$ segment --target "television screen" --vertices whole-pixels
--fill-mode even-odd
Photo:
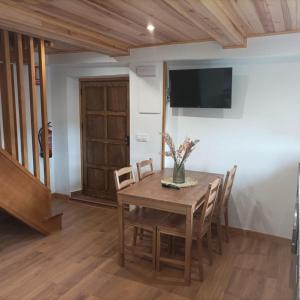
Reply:
[[[171,107],[188,107],[211,108],[231,108],[232,73],[232,68],[212,68],[208,69],[200,69],[178,70],[170,70],[169,73],[170,95]]]

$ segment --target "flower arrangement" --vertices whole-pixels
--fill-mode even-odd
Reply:
[[[194,140],[187,138],[184,141],[179,147],[176,151],[174,142],[171,136],[167,133],[166,132],[163,136],[164,141],[168,146],[170,151],[166,151],[165,154],[168,157],[172,157],[174,161],[173,182],[176,183],[184,183],[185,181],[185,177],[184,164],[192,152],[194,150],[195,146],[199,141],[198,139]]]

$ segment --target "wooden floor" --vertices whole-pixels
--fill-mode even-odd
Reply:
[[[0,227],[0,299],[15,300],[36,299],[40,300],[55,299],[83,299],[92,300],[101,299],[105,300],[120,299],[125,300],[130,299],[159,299],[163,300],[206,299],[259,299],[286,300],[293,299],[293,290],[290,286],[291,271],[290,270],[291,262],[290,245],[282,242],[243,236],[236,234],[231,238],[231,242],[225,245],[223,256],[215,255],[214,264],[211,268],[205,264],[204,269],[205,279],[203,283],[199,283],[196,265],[194,263],[191,286],[184,286],[178,279],[182,279],[182,271],[166,266],[162,266],[162,271],[156,276],[152,271],[150,261],[127,255],[126,268],[120,268],[117,263],[117,244],[118,238],[116,209],[92,207],[67,201],[56,201],[56,205],[64,209],[63,226],[63,231],[45,238],[24,225],[11,218],[1,220]]]

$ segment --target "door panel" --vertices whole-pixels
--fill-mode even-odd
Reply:
[[[83,180],[83,193],[89,196],[108,199],[112,201],[116,201],[116,194],[113,175],[113,170],[129,165],[129,146],[126,139],[129,135],[129,109],[128,86],[128,79],[119,79],[121,80],[101,81],[81,82],[81,109],[82,131],[82,158]]]
[[[89,188],[93,190],[101,190],[105,189],[105,170],[101,169],[89,168],[88,166],[88,176]]]
[[[89,111],[104,111],[105,93],[105,88],[103,87],[91,86],[87,86],[86,88],[85,86],[86,105],[86,110]]]
[[[127,122],[126,117],[122,116],[108,116],[107,119],[107,134],[109,139],[114,139],[123,140],[125,139],[127,135],[127,131],[126,124]]]
[[[109,165],[114,167],[117,168],[122,168],[127,155],[127,147],[126,145],[118,144],[108,144],[108,158],[107,160]]]
[[[119,87],[108,87],[107,92],[108,101],[107,110],[113,112],[123,112],[127,113],[127,105],[124,101],[120,100],[126,98],[126,96],[128,92],[128,90],[126,86],[121,86]]]
[[[86,136],[89,138],[105,138],[105,124],[106,120],[104,116],[92,115],[87,115],[86,118],[87,122],[86,129]]]
[[[91,141],[87,141],[87,163],[90,164],[101,165],[105,165],[106,161],[105,158],[105,145],[104,143]]]

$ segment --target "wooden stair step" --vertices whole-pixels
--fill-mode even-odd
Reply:
[[[52,207],[50,190],[38,179],[31,174],[28,170],[21,165],[4,150],[0,149],[0,179],[1,185],[6,188],[0,189],[0,207],[10,215],[16,218],[45,235],[47,235],[61,228],[62,213],[56,211],[52,212],[51,205]]]
[[[52,206],[51,210],[51,214],[50,218],[57,215],[63,215],[63,212],[61,208],[60,207]]]
[[[47,226],[49,230],[49,232],[54,232],[62,229],[62,220],[63,212],[61,211],[53,214],[49,217],[44,220],[44,223],[48,225]]]

